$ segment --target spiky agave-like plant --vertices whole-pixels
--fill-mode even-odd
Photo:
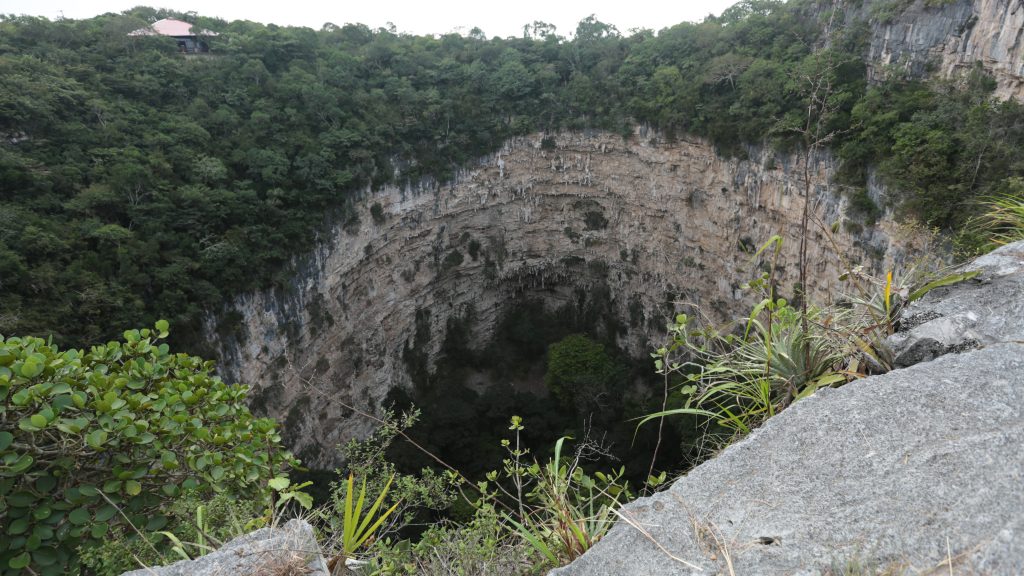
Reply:
[[[981,202],[982,214],[971,220],[968,228],[984,239],[982,249],[987,252],[1000,246],[1024,239],[1024,197],[1018,194],[1007,193],[1003,195],[990,197]]]

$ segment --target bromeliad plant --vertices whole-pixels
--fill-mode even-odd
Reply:
[[[378,516],[377,512],[385,498],[392,482],[393,476],[389,479],[368,511],[363,512],[366,494],[366,484],[365,479],[361,485],[357,501],[353,505],[354,483],[354,477],[351,473],[348,477],[342,529],[342,552],[346,557],[350,557],[368,541],[393,512],[397,509],[399,504],[395,504]]]
[[[245,404],[246,386],[226,384],[212,374],[213,363],[184,354],[173,354],[162,340],[169,334],[166,321],[159,321],[153,329],[125,331],[124,340],[84,350],[62,350],[37,337],[0,337],[0,524],[5,532],[0,539],[0,575],[78,573],[78,549],[101,544],[109,532],[126,523],[151,534],[167,526],[166,506],[184,490],[202,493],[222,492],[269,496],[267,481],[299,462],[283,449],[274,421],[252,417]]]
[[[979,271],[949,273],[945,274],[918,272],[914,268],[897,275],[890,270],[883,279],[875,278],[858,265],[840,277],[852,285],[852,292],[844,298],[846,306],[832,309],[828,335],[836,346],[845,347],[846,373],[853,377],[861,377],[872,374],[887,372],[894,367],[893,353],[886,339],[895,333],[904,311],[908,305],[924,296],[932,290],[974,278],[978,275]]]
[[[328,563],[331,569],[349,559],[355,559],[357,552],[372,545],[382,527],[400,506],[400,501],[378,513],[383,507],[394,479],[394,474],[389,477],[367,510],[367,483],[364,477],[356,495],[354,475],[350,473],[345,481],[334,485],[331,494],[331,504],[317,511],[328,532],[335,535],[336,541],[332,543],[337,552]]]
[[[856,267],[841,278],[852,283],[855,295],[846,297],[843,303],[823,310],[804,305],[799,311],[774,294],[774,263],[769,271],[748,286],[761,291],[762,297],[741,326],[694,328],[688,315],[679,315],[669,329],[670,341],[653,354],[658,373],[676,382],[683,397],[683,406],[654,413],[642,418],[639,425],[669,416],[688,415],[704,418],[724,432],[726,442],[748,432],[796,400],[812,394],[820,388],[841,385],[853,379],[892,369],[893,357],[885,339],[895,332],[904,307],[936,288],[973,278],[978,272],[927,275],[901,274],[898,281],[890,271],[884,280],[877,280]],[[774,244],[776,256],[782,241],[774,236],[757,254]]]
[[[689,317],[684,314],[677,316],[675,324],[670,327],[671,341],[654,354],[657,373],[667,377],[681,377],[680,393],[684,396],[684,406],[650,414],[640,420],[640,425],[662,417],[686,414],[708,418],[726,431],[729,437],[746,434],[795,400],[808,395],[820,388],[846,381],[846,376],[836,367],[843,357],[824,339],[815,334],[805,334],[800,327],[800,314],[780,298],[757,308],[757,314],[773,314],[770,326],[755,316],[748,319],[748,331],[741,337],[712,329],[692,330]]]
[[[657,372],[667,379],[681,379],[680,388],[685,400],[681,407],[656,412],[641,419],[639,425],[668,416],[687,415],[705,417],[725,430],[729,438],[745,434],[798,398],[812,393],[820,387],[832,385],[847,380],[838,368],[843,356],[820,331],[820,311],[807,306],[805,311],[797,310],[775,294],[775,261],[781,249],[782,239],[775,235],[756,252],[755,258],[771,247],[773,256],[770,270],[747,286],[763,295],[741,326],[693,328],[689,316],[681,313],[670,328],[670,341],[653,354]]]

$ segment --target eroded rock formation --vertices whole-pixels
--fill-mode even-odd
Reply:
[[[965,266],[965,271],[979,273],[971,281],[936,289],[921,300],[915,301],[901,314],[900,331],[889,338],[897,366],[908,366],[936,358],[944,354],[978,348],[995,343],[1013,341],[1024,342],[1024,243],[1017,243],[986,255]]]
[[[391,387],[410,385],[405,362],[411,350],[435,361],[449,320],[473,310],[472,342],[483,345],[508,302],[522,296],[540,297],[552,307],[584,297],[593,287],[607,287],[614,313],[630,328],[619,336],[622,348],[645,357],[681,303],[697,305],[720,320],[745,313],[753,296],[740,287],[761,273],[752,264],[752,252],[775,233],[785,238],[778,263],[783,295],[791,295],[797,275],[797,252],[803,196],[802,172],[796,159],[753,150],[751,160],[722,159],[706,142],[695,140],[666,141],[641,129],[629,138],[607,133],[520,137],[448,183],[427,182],[368,195],[358,208],[359,223],[339,227],[307,261],[289,289],[247,294],[207,326],[229,378],[255,385],[255,406],[284,420],[294,449],[309,463],[332,464],[334,446],[373,427],[372,421],[352,415],[351,407],[374,413]],[[814,209],[809,254],[812,297],[821,302],[836,294],[836,277],[851,263],[880,266],[884,257],[899,258],[903,252],[891,249],[894,226],[889,221],[868,230],[844,221],[844,201],[828,184],[833,162],[824,154],[812,162],[811,201]]]
[[[1020,99],[1024,94],[1024,4],[1021,0],[956,0],[948,2],[929,2],[917,0],[897,14],[882,18],[877,17],[888,6],[899,5],[892,0],[877,0],[863,3],[857,10],[857,17],[873,22],[868,58],[870,78],[884,77],[887,66],[910,73],[917,77],[935,75],[946,78],[955,76],[976,65],[991,73],[997,84],[996,95],[1004,99]]]

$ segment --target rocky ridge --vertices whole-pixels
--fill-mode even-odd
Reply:
[[[751,148],[749,160],[722,159],[707,142],[688,138],[671,142],[640,128],[629,138],[602,132],[531,135],[509,141],[503,149],[446,183],[428,181],[369,194],[357,208],[359,220],[339,227],[303,265],[290,288],[246,294],[206,325],[228,378],[255,385],[254,406],[284,420],[294,449],[309,463],[331,465],[334,445],[372,429],[373,421],[352,416],[352,407],[373,413],[391,388],[411,384],[403,358],[409,349],[424,353],[431,363],[437,358],[449,319],[473,313],[473,342],[485,343],[507,303],[523,296],[540,297],[551,307],[585,298],[594,287],[607,287],[614,313],[630,326],[619,342],[635,355],[646,355],[681,302],[697,305],[723,319],[748,311],[751,295],[740,286],[760,273],[752,264],[752,252],[775,233],[785,238],[778,264],[784,293],[793,293],[803,185],[796,159]],[[911,242],[890,220],[868,230],[844,220],[845,201],[829,184],[834,162],[825,153],[812,161],[814,221],[810,249],[812,294],[819,302],[836,293],[836,277],[851,263],[888,267]]]
[[[1024,323],[1024,242],[1017,242],[976,261],[966,268],[981,272],[974,280],[930,292],[911,308],[909,317],[927,313],[933,320],[954,319],[977,348],[961,353],[947,352],[936,359],[819,392],[787,409],[745,438],[675,482],[667,491],[629,503],[620,510],[623,518],[604,539],[574,563],[551,574],[557,576],[726,574],[807,574],[844,573],[852,565],[886,573],[938,573],[1013,575],[1024,573],[1024,451]],[[895,339],[908,349],[931,345],[932,335],[918,326]]]
[[[979,273],[977,278],[951,287],[936,288],[927,298],[913,302],[901,315],[899,332],[890,338],[897,367],[905,367],[933,359],[948,353],[978,348],[995,343],[1024,340],[1024,296],[1019,276],[1024,268],[1024,249],[1005,248],[979,258],[963,268],[965,272]]]

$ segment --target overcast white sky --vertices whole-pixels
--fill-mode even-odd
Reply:
[[[241,19],[281,25],[307,26],[318,30],[326,21],[339,25],[350,22],[359,22],[374,28],[393,22],[399,31],[420,34],[467,32],[474,26],[481,28],[487,36],[520,36],[523,24],[539,20],[555,24],[559,35],[570,36],[579,20],[593,13],[602,22],[613,24],[624,34],[632,28],[659,29],[685,21],[698,21],[711,13],[717,14],[739,0],[590,0],[585,2],[566,0],[507,0],[503,1],[471,0],[444,0],[435,2],[408,0],[380,0],[341,1],[287,0],[272,2],[248,0],[43,0],[0,0],[0,13],[37,15],[49,18],[86,18],[108,12],[120,12],[137,5],[149,5],[232,20]]]

